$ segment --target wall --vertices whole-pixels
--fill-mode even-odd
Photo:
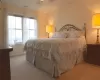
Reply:
[[[7,21],[6,23],[7,16],[6,18],[7,14],[11,14],[20,15],[27,17],[32,17],[38,20],[38,38],[47,38],[47,34],[45,29],[47,28],[45,28],[47,24],[47,20],[48,16],[47,18],[48,14],[46,13],[44,12],[46,11],[39,10],[35,11],[28,8],[24,8],[16,6],[11,4],[3,3],[3,7],[1,12],[0,15],[0,45],[3,44],[1,45],[6,45],[7,43]],[[12,51],[10,55],[12,56],[19,55],[23,54],[23,50],[24,46],[23,44],[17,44],[13,46],[13,50],[14,48],[13,53]]]
[[[84,25],[85,22],[87,24],[86,28],[87,27],[89,27],[91,23],[91,14],[92,16],[91,12],[82,1],[78,0],[62,0],[58,5],[57,20],[56,18],[57,22],[56,24],[58,25],[56,25],[58,30],[59,29],[64,25],[69,23],[72,24],[73,24],[78,27],[82,29]],[[90,42],[91,43],[89,39],[88,38],[88,34],[87,36],[87,42],[89,43]],[[88,28],[86,29],[90,30]]]
[[[19,7],[15,5],[11,4],[4,3],[4,7],[7,11],[9,13],[13,14],[17,14],[28,17],[32,17],[37,18],[37,11],[27,8],[29,7],[26,7],[22,8],[24,7]]]
[[[3,11],[2,7],[3,7],[0,3],[0,46],[3,46],[4,42],[4,35],[3,32],[4,34],[3,23]]]
[[[46,26],[48,23],[48,15],[45,11],[39,10],[38,11],[38,34],[39,38],[47,38],[46,27]]]
[[[57,1],[52,4],[48,6],[50,7],[48,7],[42,8],[37,11],[35,11],[25,8],[18,7],[14,5],[4,4],[4,6],[7,12],[17,14],[15,13],[23,15],[24,14],[26,16],[32,16],[36,18],[37,18],[38,22],[38,38],[45,38],[47,37],[47,33],[45,32],[45,28],[49,21],[49,20],[53,20],[54,22],[54,28],[55,26],[58,31],[63,25],[64,25],[68,23],[74,24],[75,25],[80,28],[82,28],[84,23],[88,24],[86,25],[87,29],[87,43],[95,43],[96,39],[96,29],[92,29],[92,20],[91,22],[92,18],[92,16],[95,12],[96,13],[100,12],[100,1],[98,0],[99,1],[91,0],[83,0],[85,1],[79,0],[54,0]],[[5,43],[4,40],[4,35],[3,28],[4,30],[3,20],[4,18],[2,17],[3,13],[4,12],[0,12],[0,45]]]
[[[12,14],[19,15],[27,17],[32,17],[37,19],[37,11],[34,11],[30,9],[26,8],[17,7],[17,6],[5,3],[4,4],[3,2],[2,7],[0,14],[0,47],[2,45],[6,45],[7,43],[7,16],[8,14]],[[19,55],[23,54],[23,49],[24,45],[22,44],[17,44],[13,46],[13,50],[14,49],[12,53],[11,51],[11,56]]]
[[[88,25],[87,28],[87,39],[88,43],[96,43],[96,39],[97,35],[95,34],[97,34],[97,30],[92,28],[92,15],[96,13],[100,13],[100,0],[95,0],[97,1],[93,0],[84,0],[84,3],[89,12],[88,11],[87,20]],[[100,36],[99,39],[100,41]],[[100,34],[99,33],[99,35],[100,35]]]
[[[61,1],[58,7],[59,10],[58,11],[57,16],[58,14],[57,23],[57,27],[59,27],[59,28],[68,23],[74,24],[75,25],[79,27],[81,27],[84,22],[86,22],[85,17],[86,15],[84,13],[84,7],[83,7],[81,3],[80,5],[80,1],[75,1],[69,2],[66,0],[62,0],[64,1]]]
[[[55,23],[56,19],[55,21],[56,17],[56,13],[57,7],[56,7],[52,5],[53,6],[49,5],[51,6],[42,7],[39,9],[38,10],[38,18],[39,28],[38,32],[39,30],[39,38],[47,38],[48,37],[48,33],[46,31],[46,25],[50,24],[52,21],[52,25],[53,23],[55,28],[56,21]],[[54,28],[54,30],[55,30],[55,29]]]
[[[46,11],[39,10],[35,10],[35,11],[28,8],[24,8],[16,6],[9,4],[4,4],[4,6],[6,10],[7,13],[10,14],[17,14],[27,17],[32,17],[36,19],[37,19],[38,23],[38,31],[37,35],[38,33],[38,38],[47,37],[47,35],[45,31],[45,27],[47,23],[47,16],[48,14],[44,12]]]
[[[97,1],[93,0],[56,0],[59,2],[55,2],[58,4],[55,4],[57,8],[56,10],[51,13],[52,14],[47,17],[51,17],[50,16],[54,17],[55,26],[57,29],[58,30],[64,25],[68,23],[73,24],[78,27],[81,28],[82,28],[84,23],[86,23],[87,35],[87,43],[95,43],[96,41],[96,29],[93,29],[92,26],[92,16],[95,12],[96,13],[100,12],[100,0]],[[56,16],[53,16],[52,13],[55,13]]]

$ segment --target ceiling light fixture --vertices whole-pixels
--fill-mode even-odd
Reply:
[[[39,0],[42,2],[44,2],[44,0]]]
[[[37,4],[43,4],[46,0],[39,0],[37,2]],[[48,2],[52,2],[56,0],[47,0],[47,1]]]

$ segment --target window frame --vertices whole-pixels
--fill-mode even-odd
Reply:
[[[34,30],[35,34],[34,37],[38,38],[37,37],[37,30],[38,28],[37,27],[33,29],[30,29],[30,25],[29,23],[29,28],[27,29],[22,28],[25,29],[22,31],[27,30],[30,32],[32,30]],[[34,18],[30,17],[24,17],[23,20],[24,22],[24,18],[29,19],[29,20],[32,19],[38,21]],[[29,39],[32,39],[30,37],[30,33],[29,35]],[[36,23],[36,25],[37,25],[37,24]],[[35,37],[35,35],[36,35],[36,36]]]
[[[20,15],[16,15],[16,14],[9,14],[7,15],[7,18],[10,16],[19,17],[22,19],[22,26],[21,26],[22,28],[21,29],[18,29],[15,27],[15,28],[9,28],[9,27],[7,27],[8,29],[7,31],[9,31],[9,29],[15,30],[15,38],[16,38],[16,30],[21,30],[22,31],[22,40],[21,43],[23,43],[24,42],[23,36],[24,37],[24,32],[23,32],[25,29],[24,29],[24,20],[25,18],[32,19],[37,21],[38,20],[32,17],[25,17]],[[35,29],[27,29],[30,32],[31,30],[34,30],[36,32],[35,34],[36,34],[36,38],[37,38],[37,31],[38,30],[37,27]],[[8,39],[9,39],[9,35],[8,35]],[[9,41],[8,41],[8,44],[9,44]],[[29,36],[30,37],[30,35]],[[8,20],[8,19],[7,19]],[[9,33],[8,34],[9,34]],[[29,38],[30,39],[30,38]],[[14,44],[15,44],[15,43]]]

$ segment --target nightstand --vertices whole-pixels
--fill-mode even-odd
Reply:
[[[100,65],[100,44],[87,44],[87,62],[92,64],[99,65]]]

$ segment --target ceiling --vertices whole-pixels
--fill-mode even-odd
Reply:
[[[44,2],[40,2],[40,0],[2,0],[2,1],[7,3],[16,5],[21,7],[25,7],[26,6],[27,7],[35,10],[41,8],[42,7],[46,7],[52,5],[52,3],[53,3],[57,0],[44,0]]]

